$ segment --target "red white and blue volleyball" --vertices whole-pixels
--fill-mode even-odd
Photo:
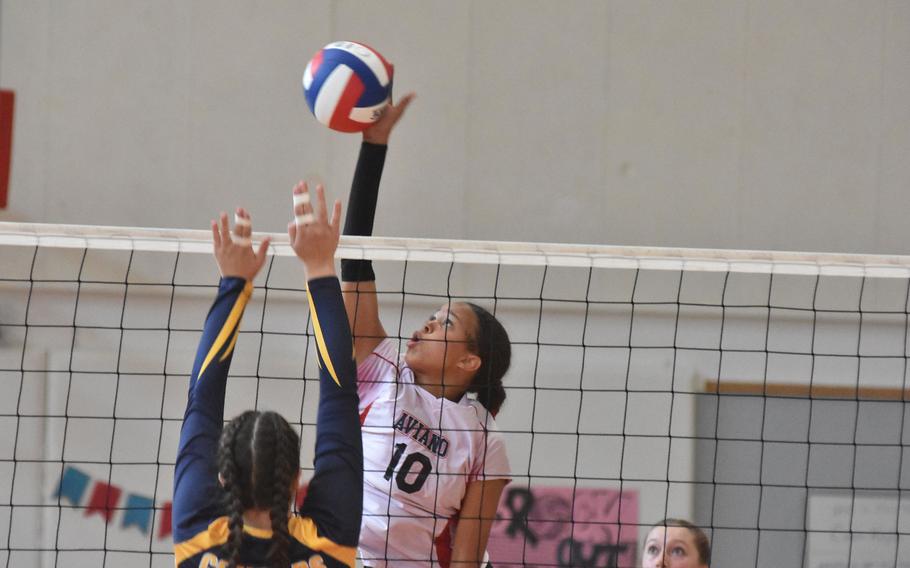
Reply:
[[[392,86],[393,66],[378,52],[365,44],[347,41],[337,41],[327,45],[317,52],[306,66],[302,81],[306,101],[311,111],[318,120],[332,129],[343,132],[358,132],[367,128],[379,118],[383,109],[389,100]]]

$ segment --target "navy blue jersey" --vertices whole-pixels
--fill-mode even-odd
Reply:
[[[363,482],[363,462],[352,338],[337,277],[325,277],[308,282],[311,317],[316,338],[320,379],[320,391],[313,475],[300,514],[290,516],[288,527],[291,538],[289,556],[292,568],[353,567],[361,522]],[[217,481],[216,453],[223,424],[225,386],[243,312],[252,292],[252,284],[240,278],[223,278],[217,296],[207,318],[190,380],[187,406],[181,432],[175,469],[173,509],[175,563],[178,568],[227,566],[220,553],[229,536],[228,519],[221,505],[223,491]],[[239,563],[246,567],[265,566],[272,532],[245,526]]]

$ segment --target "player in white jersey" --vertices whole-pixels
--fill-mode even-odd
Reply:
[[[506,398],[501,379],[510,365],[511,349],[507,333],[494,315],[474,304],[453,301],[442,306],[408,339],[404,353],[399,353],[400,340],[388,336],[379,319],[375,279],[370,261],[342,260],[342,290],[353,331],[358,374],[364,457],[364,508],[359,551],[364,565],[372,568],[442,566],[478,567],[482,561],[500,496],[511,475],[503,439],[492,419]],[[370,235],[389,133],[412,99],[412,95],[387,108],[384,116],[365,132],[348,206],[344,234]],[[436,552],[436,539],[446,530],[449,519],[459,517],[450,550]]]

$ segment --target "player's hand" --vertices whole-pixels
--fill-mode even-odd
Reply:
[[[321,184],[316,187],[315,207],[306,182],[300,182],[293,188],[295,221],[288,224],[288,232],[291,246],[297,255],[304,263],[308,280],[336,274],[335,270],[334,255],[338,245],[340,233],[341,201],[336,200],[333,207],[332,218],[328,218],[324,188]]]
[[[237,277],[252,281],[264,265],[270,240],[267,236],[259,245],[258,250],[254,251],[251,240],[252,226],[249,213],[244,208],[237,208],[235,214],[235,225],[232,233],[229,225],[227,213],[222,212],[218,222],[211,220],[211,225],[215,259],[222,277]]]
[[[363,131],[363,141],[375,144],[387,145],[391,132],[416,96],[413,92],[407,94],[399,100],[397,104],[389,102],[383,111],[381,117],[368,128]]]

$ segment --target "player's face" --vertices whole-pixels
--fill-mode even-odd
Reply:
[[[704,568],[707,566],[701,562],[692,532],[687,527],[655,527],[650,531],[646,540],[642,556],[642,568]]]
[[[441,307],[426,321],[422,327],[414,332],[407,344],[405,359],[407,363],[415,372],[442,376],[443,381],[448,385],[458,377],[465,375],[464,370],[472,367],[464,364],[478,358],[471,351],[472,340],[477,326],[477,318],[470,306],[463,303],[453,303]]]

